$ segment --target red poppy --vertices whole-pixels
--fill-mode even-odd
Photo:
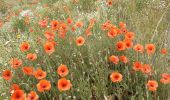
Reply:
[[[112,72],[110,76],[111,81],[115,83],[116,82],[121,82],[122,81],[122,77],[124,77],[118,72]]]
[[[35,91],[30,91],[32,92],[28,93],[27,100],[38,100],[39,98],[39,97]]]
[[[125,42],[121,41],[120,41],[116,43],[116,49],[119,51],[125,50],[126,48]]]
[[[64,77],[68,75],[69,71],[66,65],[60,65],[57,70],[57,73],[62,77]]]
[[[33,53],[28,53],[30,54],[27,54],[26,58],[32,61],[36,60],[37,58],[37,54]]]
[[[28,51],[30,48],[30,44],[27,42],[22,42],[20,46],[20,50],[23,52]]]
[[[69,79],[68,81],[66,78],[62,78],[58,80],[58,84],[57,85],[59,90],[61,91],[65,91],[70,89],[72,85]]]
[[[46,77],[46,72],[41,69],[37,69],[34,73],[35,78],[40,79],[42,79]]]
[[[11,99],[12,100],[25,100],[25,94],[23,90],[17,90],[12,94]]]
[[[44,35],[45,35],[45,37],[49,40],[54,40],[55,36],[54,32],[53,32],[49,30],[47,30]]]
[[[47,41],[44,45],[45,52],[50,55],[51,54],[55,51],[54,43],[53,42],[49,42]]]
[[[146,44],[146,47],[145,47],[148,54],[154,54],[154,53],[156,49],[154,44]]]
[[[27,67],[23,67],[22,70],[26,75],[32,75],[33,73],[33,67],[29,67],[25,66]]]
[[[115,64],[118,64],[119,60],[120,59],[116,56],[113,55],[109,57],[109,61],[110,61]]]
[[[16,58],[12,58],[10,61],[10,63],[11,67],[15,69],[19,68],[22,64],[22,60]]]
[[[137,52],[143,53],[144,51],[144,47],[142,45],[138,44],[136,44],[133,49]]]
[[[147,84],[147,87],[149,91],[153,91],[153,92],[157,90],[158,85],[157,81],[153,80],[149,80]]]
[[[57,30],[58,30],[59,25],[59,21],[55,20],[51,21],[51,26],[52,30],[56,31]]]
[[[4,70],[2,73],[2,77],[6,80],[8,81],[12,79],[12,72],[9,70]]]
[[[49,91],[51,88],[51,86],[50,81],[44,80],[40,80],[38,84],[37,83],[37,88],[39,92]]]

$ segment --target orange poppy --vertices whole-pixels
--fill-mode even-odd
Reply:
[[[20,46],[20,50],[23,52],[28,51],[30,48],[30,44],[27,42],[22,42]]]
[[[131,48],[132,46],[133,48],[133,41],[131,40],[126,40],[124,41],[127,49]]]
[[[51,88],[51,86],[50,81],[44,80],[40,80],[38,84],[37,83],[37,88],[39,92],[49,91]]]
[[[75,26],[79,27],[77,28],[82,28],[83,26],[83,22],[76,22]]]
[[[2,73],[2,77],[6,80],[8,81],[12,79],[12,72],[11,71],[7,69],[8,70],[4,70]]]
[[[126,28],[126,24],[122,22],[119,22],[119,27],[122,28]]]
[[[154,44],[146,44],[146,47],[145,47],[148,54],[154,54],[154,53],[156,49]]]
[[[142,67],[142,72],[146,74],[150,73],[151,71],[151,66],[147,64],[143,64]]]
[[[33,61],[37,59],[37,54],[33,53],[28,53],[30,54],[27,54],[26,58],[29,60]]]
[[[133,68],[135,71],[139,71],[142,70],[142,63],[138,61],[137,61],[133,63]]]
[[[72,26],[71,30],[72,28],[72,32],[75,32],[76,28],[75,26]]]
[[[59,29],[59,30],[63,32],[64,30],[64,32],[68,30],[67,24],[63,23],[61,23]]]
[[[123,55],[124,56],[120,56],[119,58],[121,62],[126,63],[128,62],[128,58],[127,57]]]
[[[25,100],[25,94],[23,90],[18,90],[14,91],[14,92],[11,97],[11,100]]]
[[[16,90],[20,90],[20,88],[18,84],[12,84],[11,88],[10,89],[10,93],[12,93],[16,91]]]
[[[40,19],[39,24],[42,28],[46,28],[48,23],[47,20],[41,20]]]
[[[122,81],[122,77],[124,77],[118,72],[112,72],[110,76],[110,78],[113,83],[117,82],[121,82]]]
[[[113,55],[109,57],[109,59],[112,63],[117,64],[118,64],[119,60],[120,59],[116,56]]]
[[[167,50],[168,49],[165,48],[161,49],[161,54],[167,54]]]
[[[57,70],[57,73],[62,77],[64,77],[68,75],[69,71],[66,65],[60,65]]]
[[[47,39],[50,40],[54,40],[55,36],[54,32],[53,32],[49,30],[45,31],[45,34],[44,34]]]
[[[120,41],[116,43],[116,49],[119,51],[125,50],[126,48],[125,42],[121,41]]]
[[[112,6],[113,4],[114,3],[110,0],[108,0],[107,3],[108,6]]]
[[[132,32],[127,32],[125,35],[125,39],[132,40],[134,39],[134,35],[136,35]]]
[[[40,79],[42,79],[46,77],[46,72],[41,69],[37,69],[34,73],[35,78]]]
[[[50,55],[51,54],[55,51],[54,43],[53,42],[49,42],[47,41],[44,45],[45,52]]]
[[[157,81],[153,80],[149,80],[147,84],[147,87],[149,91],[153,91],[153,92],[157,90],[158,85]]]
[[[67,22],[70,26],[73,22],[74,21],[70,18],[67,18]]]
[[[81,36],[79,36],[76,40],[76,42],[77,46],[81,46],[85,43],[85,39]]]
[[[138,44],[136,44],[133,49],[137,52],[143,53],[144,51],[144,47],[142,45]]]
[[[27,75],[32,75],[33,73],[33,67],[26,67],[28,66],[22,68],[23,73],[25,73]]]
[[[59,25],[59,21],[55,20],[51,21],[51,26],[52,30],[56,31],[57,30],[58,30]]]
[[[32,92],[28,93],[27,100],[38,100],[39,98],[39,97],[35,91],[30,91]]]
[[[108,21],[102,24],[102,28],[100,29],[105,30],[106,30],[110,29],[112,25],[111,25],[110,21]]]
[[[161,75],[162,77],[160,80],[161,83],[165,84],[169,84],[170,82],[170,75],[166,73],[164,73]]]
[[[117,34],[117,30],[113,28],[108,31],[108,35],[110,38],[114,38]]]
[[[11,67],[15,69],[19,68],[22,64],[22,60],[16,58],[12,58],[10,61],[10,63]]]
[[[69,79],[68,81],[66,78],[62,78],[58,80],[58,86],[57,84],[59,91],[65,91],[70,89],[72,85]]]

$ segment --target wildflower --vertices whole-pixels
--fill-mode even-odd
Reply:
[[[117,34],[117,30],[112,28],[112,30],[111,28],[108,32],[108,36],[111,38],[114,38]]]
[[[74,21],[70,18],[67,18],[67,22],[70,26],[73,22]]]
[[[110,29],[112,25],[111,25],[110,21],[108,21],[102,24],[102,28],[100,29],[105,30],[106,30]]]
[[[113,83],[117,82],[121,82],[122,81],[122,77],[124,77],[118,72],[112,72],[110,76],[110,78]]]
[[[83,26],[83,22],[76,22],[75,26],[79,28],[82,28]]]
[[[33,73],[33,67],[26,67],[28,66],[22,68],[23,73],[25,73],[27,75],[32,75]]]
[[[61,23],[59,27],[59,30],[63,32],[64,31],[65,33],[68,29],[67,24],[63,23]]]
[[[20,49],[23,53],[24,52],[29,50],[30,48],[30,46],[28,42],[23,42],[22,44],[21,42]]]
[[[134,39],[134,35],[136,35],[132,32],[127,32],[125,35],[125,39],[132,40]]]
[[[46,42],[44,45],[45,52],[50,55],[51,54],[55,51],[54,43],[52,42]]]
[[[145,47],[148,54],[154,54],[154,53],[156,49],[154,44],[146,44],[146,47]]]
[[[44,35],[46,38],[46,39],[50,40],[54,40],[55,36],[54,32],[53,32],[49,30],[47,30]]]
[[[13,58],[12,58],[9,63],[10,63],[11,67],[15,69],[19,68],[22,64],[22,60],[21,59]]]
[[[124,42],[126,46],[127,49],[131,48],[132,46],[133,48],[133,44],[132,40],[125,40]]]
[[[121,62],[126,63],[128,62],[128,58],[127,57],[123,55],[124,56],[120,56],[119,58]]]
[[[40,19],[39,24],[42,28],[46,28],[48,23],[47,20],[41,20]]]
[[[153,92],[157,90],[158,85],[157,81],[153,80],[149,80],[147,84],[147,87],[149,91],[153,91]]]
[[[126,46],[124,42],[122,41],[120,41],[116,43],[116,49],[119,51],[125,50],[126,48]]]
[[[11,71],[7,69],[8,70],[4,70],[2,73],[2,77],[6,80],[8,81],[12,79],[12,72]]]
[[[39,97],[35,91],[30,91],[32,92],[28,93],[27,100],[38,100],[39,98]]]
[[[113,55],[109,57],[109,59],[112,63],[117,64],[118,64],[119,60],[120,59],[116,56]]]
[[[126,28],[126,24],[122,22],[119,22],[119,27],[122,28]]]
[[[142,63],[138,61],[137,61],[133,63],[133,68],[135,71],[139,71],[142,70]]]
[[[65,65],[60,65],[57,70],[57,73],[62,77],[63,77],[67,76],[69,72],[67,66]]]
[[[137,52],[143,53],[144,49],[144,47],[142,45],[138,44],[136,44],[133,49]]]
[[[41,69],[37,69],[34,73],[35,78],[40,79],[42,79],[46,77],[46,72]]]
[[[20,90],[20,88],[18,84],[12,84],[11,88],[10,89],[10,93],[14,93],[16,90]]]
[[[168,49],[165,48],[161,49],[161,54],[167,54],[167,50]]]
[[[108,0],[107,3],[108,6],[112,6],[113,4],[114,3],[110,0]]]
[[[142,67],[142,72],[146,74],[150,73],[151,71],[151,66],[147,64],[143,64]]]
[[[37,59],[37,55],[34,53],[31,53],[27,54],[26,58],[29,60],[33,61]]]
[[[40,80],[38,84],[37,83],[37,88],[39,92],[49,91],[51,88],[51,86],[50,81],[44,80]]]
[[[82,36],[79,36],[76,40],[77,47],[78,46],[82,46],[84,44],[85,40]]]
[[[59,91],[66,91],[70,89],[72,85],[69,79],[68,81],[66,78],[62,78],[58,80],[58,84],[57,84]]]
[[[160,80],[161,83],[166,84],[170,83],[170,75],[166,73],[164,73],[161,75],[162,77]]]
[[[25,94],[23,90],[17,90],[12,94],[11,99],[12,100],[25,100]]]
[[[59,25],[59,21],[55,20],[51,21],[51,26],[52,30],[56,31],[57,30],[58,30]]]

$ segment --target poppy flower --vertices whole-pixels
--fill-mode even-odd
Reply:
[[[168,49],[165,48],[161,49],[161,54],[165,54],[163,55],[167,54],[167,50]]]
[[[53,32],[49,30],[47,30],[44,35],[47,39],[48,40],[54,40],[55,36],[54,32]]]
[[[75,32],[76,28],[75,26],[72,26],[71,30],[72,28],[72,32]]]
[[[88,36],[92,35],[91,28],[87,28],[85,31],[86,35]]]
[[[117,30],[113,28],[109,30],[108,33],[108,37],[113,38],[117,35]]]
[[[57,30],[58,30],[59,25],[59,21],[55,20],[51,21],[51,26],[52,30],[56,31]]]
[[[28,93],[27,100],[38,100],[39,98],[39,97],[35,91],[30,91],[32,92]]]
[[[25,100],[25,94],[23,90],[18,90],[14,91],[14,92],[11,97],[11,100]]]
[[[75,26],[79,28],[82,28],[83,26],[83,22],[76,22]]]
[[[121,62],[126,63],[128,62],[128,58],[127,57],[123,55],[124,56],[120,56],[119,58]]]
[[[20,50],[23,52],[28,51],[30,48],[30,44],[27,42],[22,42],[20,46]]]
[[[110,0],[108,0],[107,3],[108,6],[112,6],[113,4],[114,3]]]
[[[50,55],[51,54],[55,51],[54,43],[52,42],[46,42],[44,45],[45,52]]]
[[[28,66],[22,68],[23,73],[25,73],[27,75],[32,75],[33,73],[33,67],[26,67]]]
[[[125,40],[124,42],[126,46],[127,49],[131,48],[132,46],[133,48],[133,41],[131,40]]]
[[[37,59],[37,54],[33,53],[28,53],[30,54],[27,54],[26,58],[29,60],[33,61]]]
[[[126,28],[126,24],[122,22],[119,22],[119,27],[122,28]]]
[[[161,75],[162,77],[160,80],[161,83],[165,84],[169,84],[170,82],[170,75],[166,73],[164,73]]]
[[[146,74],[150,73],[151,71],[151,66],[147,64],[143,64],[142,67],[142,72]]]
[[[42,79],[46,77],[46,72],[41,69],[37,69],[34,73],[35,78],[40,79]]]
[[[137,52],[143,53],[144,51],[144,47],[142,45],[138,44],[137,44],[132,48]]]
[[[19,68],[22,64],[22,60],[16,58],[12,58],[10,61],[10,63],[11,67],[15,69]]]
[[[108,21],[102,24],[102,28],[100,29],[105,30],[106,30],[110,29],[112,25],[111,25],[110,21]]]
[[[69,71],[66,65],[60,65],[57,70],[57,73],[62,77],[64,77],[68,75]]]
[[[85,43],[85,39],[81,36],[79,36],[76,40],[76,42],[77,46],[81,46]]]
[[[60,38],[65,38],[66,34],[66,32],[64,31],[60,31],[59,30],[58,35]]]
[[[9,70],[4,70],[2,73],[2,77],[6,80],[8,81],[12,79],[12,72]]]
[[[10,93],[14,93],[16,90],[20,90],[20,88],[18,84],[12,84],[11,88],[10,89]]]
[[[157,81],[153,80],[149,80],[147,84],[147,86],[148,90],[153,92],[157,90],[158,85]]]
[[[63,23],[61,23],[59,27],[59,30],[63,32],[64,31],[65,33],[68,29],[67,24]]]
[[[48,23],[47,20],[41,20],[40,19],[39,24],[42,28],[46,28]]]
[[[74,21],[70,18],[67,18],[67,22],[70,26],[73,22]]]
[[[124,77],[118,72],[112,72],[110,76],[110,78],[113,83],[117,82],[121,82],[122,81],[122,77]]]
[[[148,54],[154,54],[154,53],[156,49],[154,44],[146,44],[146,47],[145,47]]]
[[[120,59],[116,56],[113,55],[109,57],[109,61],[115,64],[118,64],[119,60]]]
[[[134,35],[136,35],[132,32],[127,32],[125,35],[125,39],[132,40],[134,39]]]
[[[51,86],[50,81],[44,80],[40,80],[38,84],[37,83],[37,88],[39,92],[49,91],[51,88]]]
[[[72,85],[69,79],[68,81],[66,78],[62,78],[58,80],[58,84],[57,84],[59,91],[65,91],[70,89]]]
[[[120,41],[116,43],[116,48],[118,51],[122,51],[126,49],[126,47],[125,42],[121,41]]]
[[[139,71],[142,70],[142,63],[138,61],[137,61],[133,63],[133,68],[135,71]]]

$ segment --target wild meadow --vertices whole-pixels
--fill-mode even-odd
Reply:
[[[170,100],[170,0],[0,0],[0,83],[0,100]]]

